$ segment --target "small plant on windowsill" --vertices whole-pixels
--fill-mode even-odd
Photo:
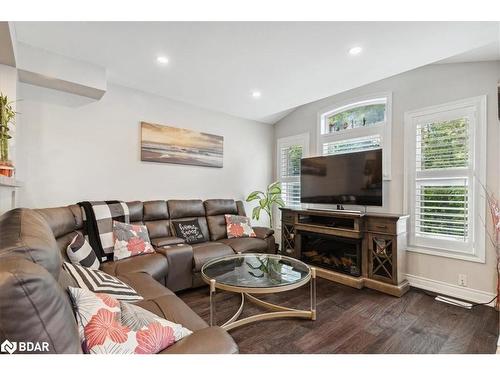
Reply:
[[[252,219],[259,220],[262,211],[268,214],[269,220],[269,227],[273,229],[273,209],[276,207],[284,207],[285,204],[281,197],[282,191],[280,182],[276,181],[269,185],[265,192],[261,191],[254,191],[250,193],[246,199],[247,202],[258,200],[258,206],[254,207],[252,211]]]
[[[0,93],[0,174],[8,177],[12,177],[13,171],[13,166],[9,158],[9,141],[11,138],[9,125],[14,124],[14,120],[16,113],[11,105],[15,102],[9,100],[7,96]]]

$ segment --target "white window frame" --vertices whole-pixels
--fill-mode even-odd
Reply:
[[[296,145],[299,145],[303,147],[303,157],[309,157],[309,152],[310,138],[309,133],[303,133],[301,134],[280,138],[277,140],[276,157],[276,179],[280,182],[295,182],[297,179],[300,183],[300,175],[297,177],[291,177],[283,179],[281,175],[281,149],[284,147],[288,147]],[[275,214],[274,216],[278,221],[275,226],[279,228],[281,221],[279,217],[280,215]]]
[[[381,92],[348,99],[344,101],[336,102],[320,110],[317,115],[317,136],[316,149],[317,155],[323,155],[323,144],[330,142],[340,141],[348,139],[361,138],[374,135],[380,135],[383,153],[383,180],[391,180],[392,175],[391,170],[392,118],[392,92]],[[370,126],[344,130],[336,133],[326,133],[326,119],[332,115],[349,109],[376,102],[381,99],[385,99],[386,103],[385,120],[379,124]]]
[[[483,263],[485,263],[486,236],[485,229],[486,202],[484,189],[486,178],[486,167],[487,97],[484,95],[411,111],[405,112],[404,128],[405,150],[404,207],[410,216],[409,221],[408,251]],[[445,121],[460,117],[469,117],[470,131],[469,137],[470,163],[469,168],[464,168],[462,172],[463,176],[468,178],[471,207],[469,211],[470,240],[466,247],[455,244],[457,250],[451,250],[451,241],[447,244],[438,240],[433,241],[429,239],[418,241],[415,235],[415,221],[412,214],[415,209],[416,163],[416,141],[415,137],[417,124],[426,121]],[[459,178],[459,171],[452,173],[448,170],[442,170],[441,179],[454,178]],[[435,175],[437,171],[431,171]],[[435,176],[436,180],[440,178]]]

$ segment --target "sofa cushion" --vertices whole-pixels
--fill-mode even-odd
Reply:
[[[133,202],[128,202],[126,203],[129,209],[129,217],[130,223],[142,223],[143,219],[143,202],[139,201],[131,201]]]
[[[239,238],[223,239],[218,241],[231,247],[236,253],[243,252],[241,253],[250,252],[266,252],[268,248],[267,241],[259,238],[252,238],[246,237],[248,238]]]
[[[0,343],[6,340],[15,341],[48,343],[48,353],[81,353],[81,347],[74,315],[66,293],[46,269],[28,260],[17,257],[1,257],[0,262]]]
[[[79,288],[89,290],[93,292],[107,294],[119,300],[135,302],[144,299],[133,288],[117,278],[99,270],[94,270],[77,265],[65,262],[63,267],[73,278],[78,285]]]
[[[20,208],[9,211],[0,217],[0,256],[15,256],[24,258],[43,267],[57,280],[61,269],[62,262],[61,253],[53,234],[52,230],[43,216],[33,210]]]
[[[180,324],[189,329],[195,331],[208,327],[208,324],[184,303],[180,298],[175,295],[165,295],[154,299],[140,301],[135,304],[151,312],[172,322]]]
[[[175,343],[175,344],[160,352],[160,354],[238,354],[238,347],[231,336],[222,328],[214,326],[215,327],[208,327],[192,333],[191,335]]]
[[[181,325],[166,320],[138,306],[117,300],[106,294],[94,293],[88,290],[70,287],[69,289],[78,322],[80,338],[84,352],[95,354],[155,354],[168,347],[185,337],[189,336],[192,332]]]
[[[170,236],[170,226],[168,209],[166,201],[158,200],[154,201],[150,201],[144,202],[144,216],[143,220],[148,229],[150,238],[153,238]]]
[[[148,274],[158,281],[163,282],[168,270],[168,264],[167,260],[163,255],[156,253],[146,254],[137,256],[132,258],[128,258],[116,261],[110,261],[102,263],[100,269],[105,272],[111,275],[118,276],[130,273],[139,272],[143,272]]]
[[[145,273],[135,272],[137,273],[131,273],[118,276],[116,277],[136,290],[138,294],[142,296],[144,300],[151,300],[162,296],[169,295],[173,295],[174,293],[161,284],[149,275]]]
[[[234,214],[234,215],[238,214],[238,211],[236,203],[233,199],[210,199],[204,201],[204,205],[207,216],[211,216],[229,214]]]
[[[49,208],[34,210],[41,215],[49,225],[52,230],[54,236],[57,238],[81,228],[81,223],[77,223],[74,212],[68,207],[58,207],[54,208]]]
[[[193,249],[194,272],[199,272],[205,263],[211,259],[227,255],[234,255],[234,252],[231,247],[223,243],[217,242],[205,242],[191,245]]]
[[[170,221],[168,220],[154,220],[152,221],[145,221],[144,223],[146,226],[148,230],[149,235],[151,239],[162,237],[167,237],[171,235],[170,225]]]
[[[80,233],[76,233],[73,239],[69,245],[68,245],[66,253],[71,263],[76,264],[93,269],[99,269],[100,263],[94,251],[83,235]]]
[[[169,219],[168,209],[166,201],[162,200],[157,200],[153,201],[148,201],[144,202],[143,220],[145,221],[158,220]]]
[[[169,212],[171,219],[185,218],[196,217],[205,217],[205,211],[203,203],[201,200],[169,200],[167,203]]]
[[[227,238],[226,223],[225,218],[225,214],[238,214],[238,210],[237,205],[235,201],[231,199],[211,199],[204,202],[207,218],[207,223],[210,234],[210,241],[216,241],[223,238]]]
[[[142,225],[122,223],[114,220],[113,225],[114,248],[113,257],[114,261],[149,253],[154,253],[154,250],[151,244],[146,226]]]

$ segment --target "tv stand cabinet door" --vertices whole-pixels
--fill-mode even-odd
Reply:
[[[297,233],[295,225],[297,221],[297,213],[291,210],[287,209],[281,209],[282,220],[281,223],[281,254],[287,256],[299,259],[300,257],[300,235],[297,235]]]
[[[398,263],[397,256],[398,251],[397,248],[397,236],[387,234],[367,233],[368,247],[367,245],[368,255],[368,278],[396,285],[398,285],[398,271],[397,267]]]

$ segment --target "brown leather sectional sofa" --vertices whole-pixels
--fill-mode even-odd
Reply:
[[[144,299],[136,304],[171,321],[179,323],[192,330],[193,334],[166,349],[161,353],[237,353],[239,349],[229,334],[219,327],[210,327],[180,299],[172,292],[203,285],[200,276],[201,267],[210,259],[235,252],[274,252],[275,244],[272,230],[261,227],[255,227],[257,238],[227,239],[224,214],[246,215],[242,203],[231,200],[172,200],[168,201],[128,202],[131,223],[145,223],[156,252],[116,261],[109,261],[101,264],[102,270],[119,278],[134,288]],[[8,212],[0,218],[0,340],[42,342],[48,342],[50,353],[82,353],[75,320],[66,290],[69,285],[77,286],[61,266],[66,256],[66,248],[77,231],[82,230],[82,217],[79,205],[36,210],[28,209],[16,209]],[[209,241],[191,245],[186,244],[173,234],[171,221],[196,218]]]

